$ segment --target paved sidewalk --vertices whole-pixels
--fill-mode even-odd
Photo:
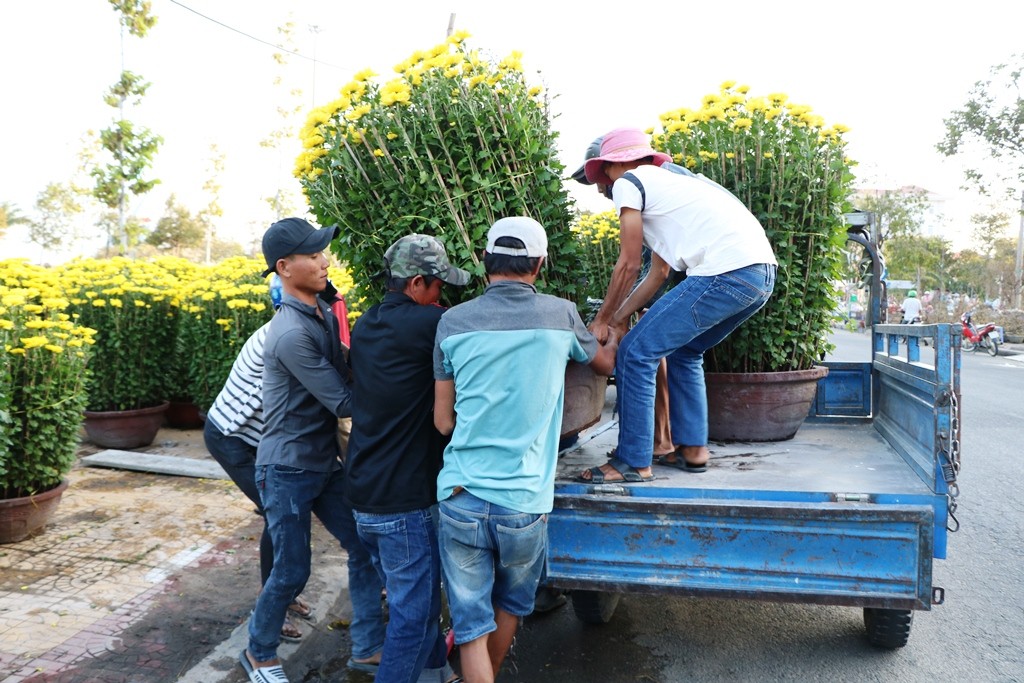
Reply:
[[[78,465],[69,474],[70,483],[54,519],[42,534],[19,543],[0,545],[0,683],[164,683],[174,681],[242,683],[246,678],[236,659],[246,641],[245,624],[259,585],[258,538],[263,523],[251,504],[230,481],[181,477]],[[305,633],[301,644],[284,644],[281,650],[291,680],[349,680],[345,664],[349,650],[347,620],[350,616],[344,552],[319,524],[314,524],[314,573],[304,595],[313,603],[318,620],[311,624],[300,622]],[[207,458],[200,431],[162,430],[148,451],[187,458]],[[362,683],[372,679],[356,673],[350,680]],[[82,456],[100,450],[85,443]]]

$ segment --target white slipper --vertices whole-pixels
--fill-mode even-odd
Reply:
[[[251,683],[289,683],[289,681],[280,665],[271,667],[266,667],[254,668],[247,654],[247,650],[243,649],[239,657],[240,664],[246,672]]]

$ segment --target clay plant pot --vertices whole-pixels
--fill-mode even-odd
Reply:
[[[176,429],[196,429],[202,427],[204,423],[204,418],[195,404],[189,401],[175,401],[171,400],[169,404],[166,415],[167,426]]]
[[[38,533],[42,530],[52,517],[60,501],[62,495],[69,483],[67,479],[63,479],[56,487],[35,495],[17,498],[0,499],[0,544],[18,542]]]
[[[572,436],[596,423],[600,418],[604,407],[608,378],[597,374],[588,365],[570,361],[566,367],[564,400],[561,432],[560,437]]]
[[[98,446],[119,449],[129,449],[151,445],[164,421],[169,402],[165,401],[157,406],[132,410],[114,411],[85,411],[84,427],[89,441]]]
[[[755,373],[704,373],[708,402],[709,440],[722,442],[739,441],[761,442],[786,440],[793,437],[806,418],[815,396],[818,380],[828,375],[828,367],[816,366],[807,370]]]

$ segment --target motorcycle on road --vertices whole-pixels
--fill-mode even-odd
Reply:
[[[999,333],[994,323],[986,323],[979,329],[973,324],[970,311],[965,311],[961,317],[962,329],[962,337],[961,348],[965,351],[976,351],[980,348],[985,349],[993,357],[998,356],[999,350]]]

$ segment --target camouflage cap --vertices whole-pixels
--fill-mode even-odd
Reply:
[[[471,275],[466,271],[455,267],[449,261],[443,244],[434,237],[423,234],[413,234],[402,237],[389,247],[384,256],[387,268],[393,278],[407,278],[419,275],[429,275],[437,277],[449,284],[461,286],[468,284]]]

